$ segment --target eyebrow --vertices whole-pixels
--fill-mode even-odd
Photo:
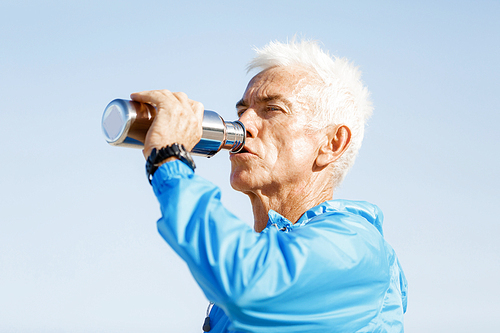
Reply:
[[[236,109],[247,107],[249,105],[242,99],[240,99],[236,104]]]
[[[276,94],[274,95],[270,95],[265,97],[259,98],[257,98],[257,103],[266,103],[271,101],[278,100],[283,101],[291,110],[291,103],[280,94]],[[243,98],[236,103],[236,109],[248,107],[249,105]]]

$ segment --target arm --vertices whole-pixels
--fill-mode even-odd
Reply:
[[[153,179],[153,187],[161,207],[162,217],[158,222],[159,232],[177,253],[184,259],[196,280],[208,298],[223,308],[235,325],[241,329],[273,327],[279,326],[286,330],[289,325],[302,326],[307,331],[314,331],[313,326],[331,324],[326,317],[338,324],[343,322],[357,324],[370,322],[380,305],[389,280],[389,272],[381,238],[372,238],[376,230],[350,229],[343,220],[338,223],[322,222],[316,227],[303,227],[291,233],[280,232],[275,228],[269,228],[258,234],[228,211],[220,204],[220,190],[209,182],[197,176],[180,161],[164,164],[156,173]],[[359,237],[368,240],[366,244],[359,246]],[[366,312],[366,308],[356,307],[361,303],[374,311]],[[349,219],[349,216],[340,214],[339,219]],[[365,311],[364,316],[360,316],[360,311]]]

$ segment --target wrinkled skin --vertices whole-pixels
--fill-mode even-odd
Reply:
[[[259,232],[266,227],[269,208],[274,210],[295,223],[305,211],[323,202],[332,198],[334,186],[331,173],[332,165],[348,147],[350,140],[350,129],[343,124],[327,126],[319,130],[311,130],[307,126],[312,116],[311,103],[305,89],[314,78],[305,70],[294,67],[274,67],[258,74],[250,82],[243,97],[237,105],[239,120],[245,125],[247,132],[245,149],[240,153],[230,155],[231,165],[231,184],[233,188],[248,195],[251,201],[254,215],[254,229]],[[146,159],[153,148],[159,148],[175,143],[183,144],[190,151],[201,138],[204,105],[189,99],[184,93],[173,93],[167,90],[156,90],[131,94],[131,98],[137,101],[154,105],[157,109],[158,113],[146,136],[144,154]],[[176,159],[172,157],[164,162]]]
[[[245,152],[231,155],[232,170],[231,175],[231,184],[234,189],[244,192],[251,198],[255,220],[255,230],[260,231],[266,226],[268,209],[273,209],[293,222],[297,221],[304,212],[320,203],[332,198],[333,190],[329,165],[338,158],[348,144],[350,136],[346,127],[327,127],[321,130],[312,130],[307,127],[312,117],[309,98],[301,93],[312,77],[304,69],[289,67],[276,67],[260,73],[251,80],[242,99],[237,105],[239,119],[247,129]],[[333,150],[339,148],[331,142],[337,137],[336,131],[343,132],[344,136],[340,154],[332,156]]]

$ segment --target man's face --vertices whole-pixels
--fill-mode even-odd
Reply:
[[[267,194],[279,193],[285,186],[294,186],[310,178],[318,148],[318,134],[307,130],[306,126],[311,118],[310,104],[306,96],[301,96],[301,90],[311,78],[307,72],[301,69],[286,67],[274,67],[255,76],[250,82],[241,101],[237,105],[239,120],[245,125],[247,132],[245,150],[241,153],[231,154],[231,184],[233,188],[248,194],[257,191]]]

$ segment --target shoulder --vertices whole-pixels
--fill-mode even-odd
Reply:
[[[312,218],[302,225],[293,230],[300,234],[315,236],[319,238],[325,238],[337,243],[346,245],[352,243],[361,246],[365,243],[375,246],[385,248],[384,239],[379,229],[370,221],[365,217],[357,213],[346,210],[337,210],[333,211],[327,211]]]

